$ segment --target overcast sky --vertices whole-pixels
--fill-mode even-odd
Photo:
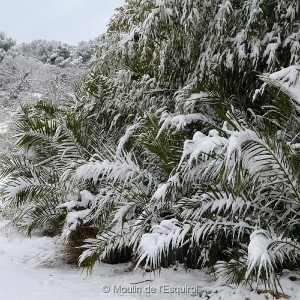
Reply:
[[[110,18],[114,13],[115,8],[124,4],[125,0],[0,0],[1,7],[0,12],[0,31],[4,31],[6,35],[15,39],[18,43],[29,42],[35,39],[44,39],[61,41],[70,44],[77,44],[79,41],[93,39],[105,31]]]

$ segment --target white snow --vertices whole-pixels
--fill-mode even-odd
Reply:
[[[40,99],[44,96],[42,94],[38,93],[32,93],[32,95],[31,93],[32,97],[39,99]]]
[[[179,130],[192,123],[195,122],[199,121],[208,122],[208,118],[202,114],[199,113],[195,114],[180,115],[172,116],[167,113],[164,113],[161,118],[160,123],[162,124],[158,134],[158,137],[162,132],[170,127],[173,127]]]
[[[268,269],[273,267],[272,266],[271,259],[268,252],[268,248],[272,240],[267,237],[265,232],[261,230],[256,230],[258,231],[253,232],[250,237],[250,242],[248,246],[248,254],[249,266],[247,272],[246,277],[248,277],[250,273],[254,268],[256,266],[260,267],[259,268],[258,273],[258,278],[262,268]]]
[[[255,132],[251,130],[247,129],[239,131],[234,131],[232,132],[230,138],[229,136],[228,142],[225,148],[227,149],[227,154],[226,152],[227,160],[227,166],[229,163],[229,161],[231,157],[234,152],[237,152],[239,159],[242,157],[242,145],[247,141],[259,141],[259,139]]]
[[[265,74],[264,76],[268,77],[276,83],[279,84],[279,87],[290,95],[293,99],[299,103],[300,103],[300,85],[299,66],[295,65],[293,65],[286,68],[283,68],[279,71],[275,72],[271,74]]]
[[[86,210],[74,211],[68,212],[67,216],[66,217],[66,224],[61,237],[67,239],[69,236],[77,227],[78,226],[87,222],[87,220],[85,220],[90,213],[91,213],[91,209],[84,209]]]
[[[83,180],[92,179],[96,183],[101,176],[107,176],[108,179],[113,181],[122,180],[126,182],[130,179],[133,180],[138,178],[143,172],[139,167],[133,160],[129,154],[125,156],[120,158],[116,161],[102,160],[104,161],[92,160],[85,164],[80,166],[76,171],[76,180]]]
[[[128,127],[124,135],[119,141],[119,143],[117,147],[116,154],[119,155],[123,150],[126,143],[134,133],[134,131],[141,125],[138,123],[133,125],[129,127]]]
[[[68,195],[71,199],[68,201],[61,204],[56,207],[58,209],[66,209],[67,211],[71,211],[76,208],[80,207],[84,207],[86,208],[95,201],[95,196],[90,193],[89,191],[85,190],[82,191],[78,191],[77,195],[73,195]],[[76,200],[73,199],[74,197]],[[77,200],[76,197],[76,196],[77,196]],[[78,198],[79,196],[79,200]]]
[[[160,273],[145,273],[142,268],[138,268],[134,273],[127,264],[108,265],[101,263],[96,266],[92,274],[88,275],[77,268],[61,263],[51,267],[40,266],[43,262],[51,260],[55,257],[60,255],[62,248],[62,243],[58,238],[42,237],[33,236],[31,239],[25,238],[13,230],[0,230],[0,277],[1,287],[0,300],[61,300],[70,299],[74,300],[97,299],[121,299],[125,300],[134,299],[171,299],[228,300],[239,300],[243,299],[260,300],[266,299],[266,294],[259,295],[255,292],[242,288],[238,288],[232,285],[221,286],[215,281],[210,281],[206,270],[187,270],[180,266],[175,269],[162,269]],[[292,281],[287,277],[292,276],[299,278],[297,274],[285,271],[281,283],[285,293],[291,296],[292,300],[300,299],[300,286],[299,281]],[[0,229],[6,222],[0,221]],[[269,294],[269,299],[273,298]]]
[[[173,186],[179,186],[179,174],[177,173],[171,177],[167,182],[167,183],[162,184],[158,186],[158,188],[155,192],[152,197],[152,199],[160,200],[164,200],[166,196],[168,189]]]
[[[7,130],[7,124],[5,123],[0,123],[0,134],[2,134],[6,132]]]
[[[218,130],[210,130],[208,136],[198,131],[194,135],[192,140],[185,140],[184,144],[182,156],[179,165],[181,165],[185,158],[189,155],[189,164],[192,165],[193,161],[197,161],[199,157],[205,161],[213,152],[220,152],[226,143],[227,139],[223,137],[219,136]]]

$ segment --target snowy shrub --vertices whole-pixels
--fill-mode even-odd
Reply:
[[[21,107],[16,113],[14,124],[15,135],[17,139],[14,152],[1,158],[1,176],[5,179],[4,206],[15,211],[16,220],[27,229],[52,227],[54,232],[64,235],[67,243],[76,242],[73,248],[80,249],[79,265],[90,268],[99,260],[111,262],[129,259],[154,269],[180,262],[192,267],[209,267],[226,282],[242,284],[264,283],[277,290],[277,276],[283,268],[296,268],[299,261],[300,155],[300,121],[298,49],[298,27],[299,12],[298,1],[195,1],[185,0],[145,1],[129,0],[112,19],[108,30],[98,47],[92,70],[76,87],[75,94],[59,106],[40,101],[34,105]]]

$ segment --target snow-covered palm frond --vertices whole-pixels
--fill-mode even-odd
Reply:
[[[50,195],[59,191],[56,187],[52,186],[49,184],[43,184],[36,181],[25,180],[20,179],[16,179],[8,186],[3,189],[3,191],[5,194],[4,199],[12,205],[18,207],[24,202],[33,201],[37,199],[45,197],[46,195]]]
[[[76,169],[76,180],[87,180],[92,179],[95,184],[100,180],[104,178],[109,181],[114,182],[120,181],[124,184],[128,182],[134,182],[147,180],[149,185],[155,184],[155,178],[146,170],[142,170],[139,166],[129,154],[122,156],[115,161],[104,160],[104,161],[95,160],[94,158],[88,163],[84,164]]]
[[[1,157],[1,162],[0,175],[2,179],[6,178],[7,177],[19,177],[17,176],[31,177],[31,172],[30,170],[32,165],[31,164],[23,155],[11,154],[13,155],[5,156]]]
[[[300,86],[299,75],[299,70],[298,66],[290,66],[277,72],[260,76],[261,80],[264,82],[261,88],[257,92],[263,95],[268,93],[272,95],[273,97],[271,106],[266,107],[265,117],[269,119],[273,123],[273,127],[280,131],[281,138],[285,140],[288,143],[299,143],[299,136],[298,134],[300,126],[299,120],[300,110],[298,95],[298,91]]]
[[[17,130],[22,132],[15,135],[17,139],[16,143],[20,146],[22,146],[36,144],[40,143],[40,145],[44,145],[46,147],[50,145],[54,142],[53,137],[55,133],[57,128],[57,124],[56,120],[50,119],[51,120],[42,121],[38,118],[34,119],[30,119],[30,124],[25,125],[29,127],[27,131],[26,129],[21,127],[21,124],[19,125]]]
[[[56,138],[59,131],[59,125],[56,116],[59,111],[56,107],[42,103],[40,104],[36,104],[34,107],[22,106],[15,116],[16,120],[13,127],[14,134],[16,139],[15,143],[24,154],[30,159],[34,160],[38,157],[42,160],[48,157],[46,155],[55,155],[54,146],[56,142]]]
[[[186,224],[181,224],[175,219],[161,221],[160,225],[154,225],[150,233],[147,233],[142,236],[139,246],[139,258],[138,265],[144,260],[146,265],[151,265],[155,269],[160,267],[162,263],[161,260],[167,258],[170,253],[168,252],[174,253],[174,250],[182,247],[186,241],[186,236],[190,229],[190,225]]]
[[[184,198],[179,202],[179,206],[184,208],[182,215],[183,218],[195,221],[199,221],[206,216],[213,215],[222,216],[220,215],[232,216],[237,215],[237,219],[243,218],[247,213],[253,204],[248,200],[246,195],[240,196],[237,197],[228,191],[222,191],[214,190],[201,193],[193,195],[190,199],[188,198]]]
[[[300,72],[299,66],[295,65],[293,65],[286,68],[283,68],[279,71],[269,74],[265,74],[260,77],[266,84],[277,87],[294,100],[296,105],[299,107],[300,101],[298,94],[299,94],[300,78],[299,76]],[[262,87],[265,88],[265,86]]]
[[[283,187],[285,191],[293,195],[294,200],[299,203],[298,176],[297,167],[293,158],[293,154],[289,146],[278,141],[274,142],[274,140],[268,138],[260,141],[250,141],[245,144],[244,151],[245,151],[244,160],[245,167],[249,170],[250,174],[260,176],[262,180],[264,180],[266,184],[279,184]]]
[[[99,133],[96,126],[84,116],[80,115],[77,116],[70,112],[67,116],[62,116],[60,119],[61,128],[60,126],[60,133],[58,142],[56,146],[57,148],[58,154],[62,159],[67,160],[75,160],[84,159],[88,160],[94,152],[94,150],[98,145],[96,138]]]
[[[269,286],[276,290],[278,285],[278,278],[276,278],[276,272],[281,265],[287,260],[291,262],[296,259],[299,254],[299,247],[298,243],[287,239],[280,236],[278,237],[265,230],[256,230],[251,234],[250,238],[250,242],[248,246],[248,266],[247,271],[245,275],[245,279],[251,276],[255,276],[256,281],[262,280],[267,282]]]
[[[166,114],[163,114],[160,121],[162,124],[159,132],[158,135],[164,130],[169,129],[167,128],[172,127],[178,130],[182,129],[188,125],[199,122],[206,123],[210,123],[210,121],[208,117],[199,113],[183,115],[170,116],[168,113],[164,113]]]
[[[48,193],[45,197],[39,196],[38,200],[34,203],[31,202],[29,205],[22,208],[21,212],[19,216],[17,216],[17,220],[21,220],[19,225],[22,229],[26,230],[28,235],[30,236],[33,230],[36,229],[41,230],[46,233],[56,235],[59,231],[61,226],[62,226],[59,214],[57,214],[56,206],[61,200],[57,191],[50,191],[55,192],[54,197],[49,202]]]
[[[207,136],[201,132],[196,132],[193,136],[193,140],[186,140],[184,143],[183,151],[181,159],[179,166],[182,164],[186,157],[188,157],[187,166],[190,170],[195,163],[197,166],[198,162],[206,161],[210,158],[215,154],[220,154],[224,146],[227,141],[226,138],[222,137],[217,130],[210,130]]]

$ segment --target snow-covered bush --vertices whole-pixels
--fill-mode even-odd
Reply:
[[[111,21],[108,31],[99,44],[92,71],[76,86],[75,95],[59,106],[41,101],[34,105],[21,107],[15,116],[16,152],[11,156],[3,157],[0,164],[2,177],[6,178],[7,185],[4,189],[5,207],[17,209],[17,220],[30,231],[33,227],[52,228],[55,233],[60,232],[68,243],[76,240],[82,252],[78,263],[91,268],[98,259],[111,261],[129,258],[137,262],[159,268],[179,261],[193,267],[209,266],[227,281],[243,284],[262,281],[276,289],[277,275],[285,267],[295,268],[299,260],[299,223],[300,193],[299,186],[300,170],[299,143],[300,117],[298,55],[298,26],[299,12],[298,1],[254,1],[128,0]]]

